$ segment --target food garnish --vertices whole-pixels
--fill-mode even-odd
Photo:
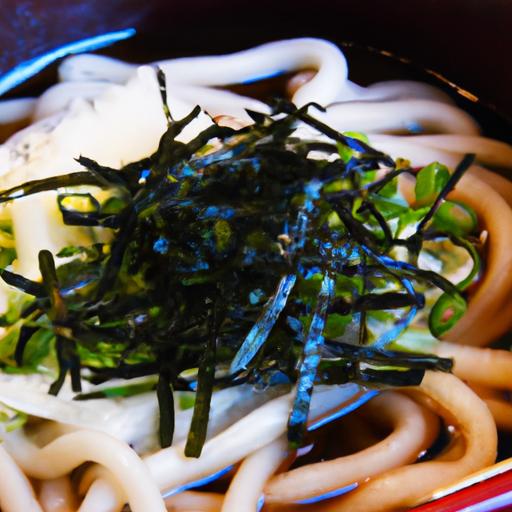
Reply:
[[[74,392],[80,393],[83,377],[96,383],[158,374],[148,388],[156,389],[160,410],[160,441],[163,447],[172,444],[174,421],[173,390],[196,391],[192,421],[185,453],[198,458],[206,438],[211,395],[215,389],[249,383],[260,389],[276,385],[297,386],[288,426],[289,443],[299,446],[304,432],[314,385],[358,382],[366,386],[407,386],[419,384],[427,368],[450,372],[452,360],[389,348],[415,319],[428,325],[435,336],[442,336],[463,314],[467,305],[464,291],[478,275],[480,265],[474,213],[467,207],[446,199],[475,157],[467,154],[452,174],[438,162],[419,170],[372,148],[363,134],[338,132],[315,118],[316,103],[297,108],[286,100],[274,100],[272,116],[249,111],[254,123],[238,130],[214,123],[186,144],[176,138],[200,113],[199,106],[181,120],[174,120],[166,103],[165,76],[158,72],[167,126],[155,154],[115,170],[83,156],[77,158],[84,171],[26,183],[0,193],[0,203],[55,189],[64,224],[110,231],[111,241],[61,249],[58,265],[49,251],[41,251],[38,260],[43,282],[28,279],[5,267],[0,273],[5,282],[28,294],[18,303],[18,314],[4,315],[3,322],[12,332],[11,352],[2,356],[4,370],[36,369],[41,359],[54,352],[59,372],[49,391],[56,395],[69,374]],[[473,271],[458,285],[418,264],[425,242],[446,241],[466,249],[473,261]],[[416,202],[412,209],[399,193],[398,180],[402,174],[416,177]],[[427,291],[434,288],[441,290],[426,317]],[[300,123],[318,135],[300,139],[295,132]],[[138,383],[130,392],[129,383],[120,395],[148,391]]]

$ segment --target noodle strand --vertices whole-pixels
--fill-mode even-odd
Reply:
[[[276,476],[265,486],[265,500],[269,503],[289,503],[326,494],[356,482],[361,482],[388,469],[413,462],[422,450],[428,448],[437,435],[439,425],[434,415],[409,398],[394,392],[386,392],[375,398],[365,405],[363,414],[378,422],[391,427],[393,433],[375,445],[354,454],[327,461],[307,465]]]
[[[0,509],[4,512],[44,512],[34,496],[34,492],[27,478],[22,471],[4,448],[0,445]]]
[[[406,508],[422,502],[429,497],[434,489],[448,485],[467,475],[493,463],[496,456],[497,437],[495,424],[487,407],[475,393],[453,375],[428,371],[419,389],[422,393],[440,407],[439,413],[451,420],[455,420],[466,442],[466,450],[463,456],[455,461],[432,461],[396,468],[371,479],[365,484],[344,496],[314,507],[314,512],[373,512]]]
[[[252,512],[258,509],[263,496],[263,488],[266,482],[278,468],[287,455],[287,442],[286,437],[282,437],[270,444],[254,452],[246,458],[242,462],[231,483],[225,496],[222,508],[222,512]]]
[[[16,461],[23,469],[25,473],[35,478],[46,479],[58,478],[66,474],[86,461],[95,461],[110,469],[124,492],[133,512],[158,511],[164,511],[165,507],[159,491],[143,463],[136,453],[124,443],[102,432],[79,430],[62,436],[40,449],[23,438],[19,432],[14,432],[6,438],[6,444]]]

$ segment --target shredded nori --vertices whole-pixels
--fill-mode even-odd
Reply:
[[[26,346],[39,329],[33,319],[45,315],[54,334],[60,372],[49,393],[57,393],[69,372],[75,391],[80,391],[81,368],[89,368],[93,382],[158,374],[156,389],[160,407],[160,441],[163,446],[171,445],[174,427],[173,390],[184,389],[197,391],[186,455],[199,457],[206,437],[211,395],[215,389],[247,383],[262,386],[287,383],[298,389],[289,421],[289,440],[300,445],[314,384],[337,384],[353,381],[371,385],[398,386],[419,384],[426,369],[450,371],[451,361],[434,356],[388,351],[387,346],[409,325],[425,304],[423,289],[439,286],[450,300],[463,301],[462,291],[438,274],[417,268],[417,255],[425,238],[433,237],[429,221],[473,159],[467,155],[409,239],[396,238],[393,224],[400,214],[383,206],[399,175],[418,171],[406,166],[400,167],[387,155],[318,121],[309,111],[322,108],[314,104],[299,108],[284,100],[275,101],[273,116],[249,112],[255,124],[236,130],[214,124],[185,144],[176,138],[200,113],[199,106],[183,119],[174,120],[166,104],[165,75],[157,71],[168,126],[154,155],[114,170],[81,155],[83,171],[27,183],[0,193],[0,203],[47,190],[60,190],[58,204],[66,225],[101,226],[112,231],[112,242],[85,248],[65,248],[61,255],[75,258],[57,267],[49,251],[40,252],[41,284],[4,269],[0,275],[7,283],[35,297],[26,316],[32,321],[21,329],[15,356],[21,366]],[[378,312],[391,315],[391,324],[373,340],[366,321]],[[325,136],[323,141],[297,139],[293,132],[300,121]],[[109,192],[115,203],[96,199],[93,192],[70,193],[69,186],[95,186]],[[393,250],[406,247],[406,255],[398,259]],[[342,148],[350,158],[332,158]],[[470,238],[457,241],[458,245],[471,244]],[[436,231],[435,236],[452,236]]]

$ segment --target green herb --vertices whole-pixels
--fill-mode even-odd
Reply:
[[[2,429],[7,433],[11,432],[20,428],[24,426],[28,419],[28,415],[24,413],[11,408],[3,404],[0,404],[0,424]]]
[[[417,174],[415,187],[416,207],[428,206],[432,205],[449,180],[450,176],[448,168],[438,162],[435,162],[421,169]]]
[[[353,381],[373,385],[413,385],[420,382],[426,369],[450,370],[452,362],[432,356],[389,351],[389,347],[409,325],[425,303],[422,289],[435,286],[445,293],[430,315],[433,331],[446,322],[446,311],[455,304],[460,312],[465,302],[460,290],[440,275],[418,268],[416,262],[423,240],[433,236],[456,236],[431,220],[472,159],[467,156],[448,181],[441,170],[420,173],[419,195],[429,206],[412,215],[396,189],[398,175],[413,172],[406,162],[395,163],[390,157],[372,148],[361,134],[340,133],[316,119],[309,111],[320,106],[312,104],[299,109],[284,100],[275,103],[273,116],[249,112],[255,124],[237,131],[213,124],[187,143],[178,142],[177,135],[201,113],[198,106],[182,120],[174,120],[166,104],[165,75],[157,72],[168,126],[154,155],[114,170],[82,156],[78,159],[85,171],[28,183],[0,193],[0,203],[47,190],[59,190],[58,204],[66,225],[101,226],[112,231],[111,243],[65,248],[58,255],[72,259],[57,267],[48,251],[40,252],[41,284],[4,269],[1,274],[5,282],[34,297],[19,317],[16,348],[8,347],[5,361],[12,355],[23,366],[36,341],[55,352],[60,372],[49,392],[57,393],[69,373],[75,391],[80,391],[81,368],[88,368],[92,382],[155,376],[148,388],[117,387],[101,392],[101,396],[125,396],[155,387],[160,409],[160,442],[167,447],[172,441],[174,426],[174,390],[196,391],[192,423],[186,447],[187,455],[198,456],[205,441],[211,396],[215,389],[247,383],[265,387],[285,383],[298,385],[289,423],[289,440],[300,445],[314,385]],[[327,142],[296,139],[293,132],[300,121],[324,135]],[[377,337],[371,335],[369,322],[380,316],[392,323]],[[101,201],[94,191],[71,193],[69,187],[88,185],[102,188],[110,199]],[[457,234],[458,243],[474,255],[473,243],[464,230]],[[401,231],[413,224],[417,232],[407,239],[398,238]],[[333,162],[331,156],[339,153],[344,157]],[[81,399],[97,397],[78,394]]]
[[[88,393],[77,394],[74,399],[77,400],[84,400],[108,398],[121,398],[133,396],[143,393],[154,391],[156,387],[156,379],[149,378],[142,382],[118,386],[108,387],[100,390]]]
[[[430,330],[434,336],[439,337],[441,336],[451,329],[464,314],[467,308],[466,302],[459,296],[453,296],[446,294],[441,295],[432,308],[429,318],[429,326]]]
[[[433,227],[442,230],[449,232],[457,236],[466,236],[474,233],[478,224],[478,219],[476,213],[469,207],[459,202],[451,201],[444,201],[439,207],[433,218]]]

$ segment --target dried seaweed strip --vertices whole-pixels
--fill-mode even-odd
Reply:
[[[291,443],[300,444],[314,385],[356,382],[371,386],[411,385],[420,382],[426,368],[449,372],[451,361],[434,356],[388,351],[388,347],[424,306],[424,290],[435,285],[444,292],[430,316],[433,332],[446,327],[443,318],[456,306],[458,315],[465,307],[464,291],[481,268],[471,232],[440,229],[437,212],[472,160],[468,155],[448,180],[428,183],[432,198],[429,206],[411,213],[403,204],[390,198],[400,174],[417,172],[374,149],[357,134],[342,134],[316,119],[310,110],[323,108],[313,103],[299,109],[285,99],[273,103],[274,116],[248,112],[255,124],[236,130],[213,124],[186,144],[175,139],[200,113],[199,106],[177,121],[168,108],[164,73],[157,73],[167,127],[154,154],[116,170],[81,155],[78,159],[85,171],[33,181],[0,193],[0,203],[44,191],[61,189],[58,201],[65,225],[109,227],[114,237],[110,243],[64,248],[58,256],[71,258],[57,268],[48,251],[40,253],[42,284],[2,268],[2,280],[34,297],[19,317],[22,327],[12,358],[19,365],[31,364],[23,355],[28,344],[53,335],[59,373],[49,392],[57,393],[69,374],[75,390],[79,390],[82,367],[88,368],[92,382],[148,376],[151,386],[127,386],[123,396],[155,388],[160,408],[160,439],[162,446],[171,445],[174,427],[174,390],[196,390],[196,402],[186,450],[189,456],[199,456],[206,436],[211,395],[217,389],[246,382],[263,387],[285,382],[297,389],[288,432]],[[457,287],[437,273],[420,269],[415,262],[424,240],[445,236],[466,250],[474,262],[472,274]],[[377,313],[388,315],[391,324],[378,337],[368,332],[368,319]],[[293,133],[301,122],[322,135],[325,140],[299,140]],[[417,221],[414,236],[400,239],[395,226]],[[94,191],[69,191],[74,186],[101,187],[111,199],[99,201]],[[47,317],[49,324],[40,329],[34,318]],[[392,255],[397,247],[407,254],[401,260]],[[78,399],[94,399],[100,396],[78,395]],[[385,169],[385,176],[378,178],[375,171]]]

